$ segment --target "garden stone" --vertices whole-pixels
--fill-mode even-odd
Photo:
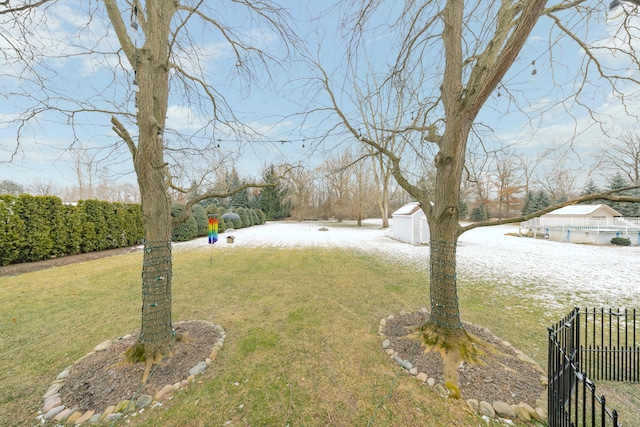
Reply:
[[[448,392],[444,387],[442,384],[439,383],[435,385],[434,389],[437,393],[443,397],[447,397],[449,393]]]
[[[74,409],[70,408],[66,408],[53,417],[57,421],[63,422],[67,420],[67,419],[74,411]]]
[[[137,409],[140,409],[145,407],[151,404],[153,398],[152,396],[147,394],[143,394],[138,397],[135,405]]]
[[[67,423],[75,423],[77,419],[78,419],[83,415],[82,412],[76,411],[72,413],[67,420]]]
[[[387,349],[390,345],[390,341],[387,339],[385,339],[382,343],[382,345],[383,349]]]
[[[479,404],[479,414],[482,415],[492,418],[496,417],[495,416],[495,411],[493,407],[489,403],[485,401],[481,401]]]
[[[207,366],[206,362],[202,361],[201,361],[189,371],[189,374],[192,375],[198,375],[202,373],[206,367]]]
[[[112,340],[107,340],[103,342],[94,347],[93,351],[96,352],[104,351],[105,350],[112,344]]]
[[[48,412],[55,407],[62,405],[62,401],[59,395],[54,395],[45,400],[42,410],[42,412],[46,414]]]
[[[548,416],[547,410],[544,408],[537,406],[535,409],[536,414],[536,418],[542,421],[543,421],[547,420]]]
[[[120,400],[115,406],[114,412],[119,413],[120,413],[124,412],[127,407],[129,406],[130,402],[129,400]]]
[[[74,423],[75,425],[79,425],[87,421],[95,414],[95,410],[90,410],[81,415],[80,417],[76,419]]]
[[[428,378],[427,374],[423,372],[421,372],[417,374],[416,378],[422,382],[427,382]]]
[[[479,402],[475,399],[469,399],[466,401],[467,405],[471,411],[471,412],[475,414],[479,412]]]
[[[104,419],[115,411],[115,407],[116,406],[112,405],[108,407],[107,407],[102,414],[101,419],[101,420],[105,420]]]
[[[498,415],[503,418],[513,419],[517,418],[516,413],[512,406],[504,402],[498,401],[493,402],[493,408]]]
[[[63,384],[61,383],[56,383],[51,385],[44,396],[44,400],[46,400],[53,395],[58,393],[61,388],[62,388]]]
[[[111,413],[113,414],[109,414],[105,419],[105,421],[110,422],[116,421],[120,419],[121,418],[123,414],[121,413]]]
[[[154,399],[155,400],[159,402],[163,402],[174,394],[175,390],[173,386],[174,385],[165,385],[164,387],[155,394]]]
[[[428,378],[427,383],[429,387],[433,387],[436,383],[435,379],[433,378]]]
[[[520,405],[517,405],[513,407],[513,408],[518,419],[519,419],[523,421],[531,421],[531,416],[528,410],[524,407]]]
[[[44,415],[44,419],[48,420],[54,417],[65,409],[65,407],[64,405],[60,405],[51,409],[47,412]]]
[[[70,366],[66,368],[56,377],[56,380],[60,380],[65,379],[69,376],[72,367]]]
[[[521,402],[517,405],[523,407],[528,412],[531,417],[534,417],[535,415],[535,409],[528,404],[524,402]]]
[[[99,421],[102,415],[101,413],[96,413],[89,419],[89,423],[92,424],[97,424]]]

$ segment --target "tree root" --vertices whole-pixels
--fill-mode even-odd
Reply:
[[[462,328],[451,331],[437,326],[429,322],[413,328],[413,332],[404,337],[419,342],[424,346],[424,353],[437,352],[442,356],[445,381],[445,386],[450,392],[449,397],[460,398],[458,370],[462,362],[473,364],[486,365],[482,359],[487,352],[498,353],[494,345],[481,339]]]

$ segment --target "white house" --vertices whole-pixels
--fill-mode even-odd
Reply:
[[[430,236],[429,228],[426,216],[417,202],[412,202],[401,207],[392,214],[393,222],[393,236],[395,239],[415,245],[428,244]]]
[[[612,223],[614,218],[623,216],[619,212],[605,204],[599,204],[595,205],[572,205],[557,209],[544,215],[540,216],[540,226],[580,226],[607,225]]]
[[[637,218],[623,218],[619,212],[603,203],[595,205],[575,205],[563,207],[521,224],[527,230],[527,234],[536,237],[544,237],[551,240],[575,243],[609,244],[613,237],[622,237],[629,238],[634,245],[640,245],[640,223]]]

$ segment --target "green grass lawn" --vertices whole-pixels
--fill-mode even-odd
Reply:
[[[463,401],[446,401],[411,377],[398,373],[398,367],[383,353],[378,335],[379,319],[403,310],[412,311],[428,305],[428,272],[356,252],[337,249],[294,249],[237,248],[216,252],[215,247],[210,251],[182,250],[173,253],[173,320],[207,320],[223,325],[227,333],[224,349],[193,386],[177,395],[160,408],[148,410],[132,419],[127,425],[168,426],[486,426],[486,422],[469,414]],[[141,299],[141,252],[0,279],[0,425],[33,425],[45,391],[59,372],[104,340],[135,331],[139,326]],[[461,311],[464,319],[485,326],[546,366],[546,325],[565,314],[564,307],[551,312],[525,296],[514,297],[487,283],[460,282]]]

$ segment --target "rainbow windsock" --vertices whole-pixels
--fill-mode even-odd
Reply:
[[[216,215],[209,215],[208,218],[208,242],[209,244],[213,244],[217,242],[218,240],[218,219],[214,216]]]

